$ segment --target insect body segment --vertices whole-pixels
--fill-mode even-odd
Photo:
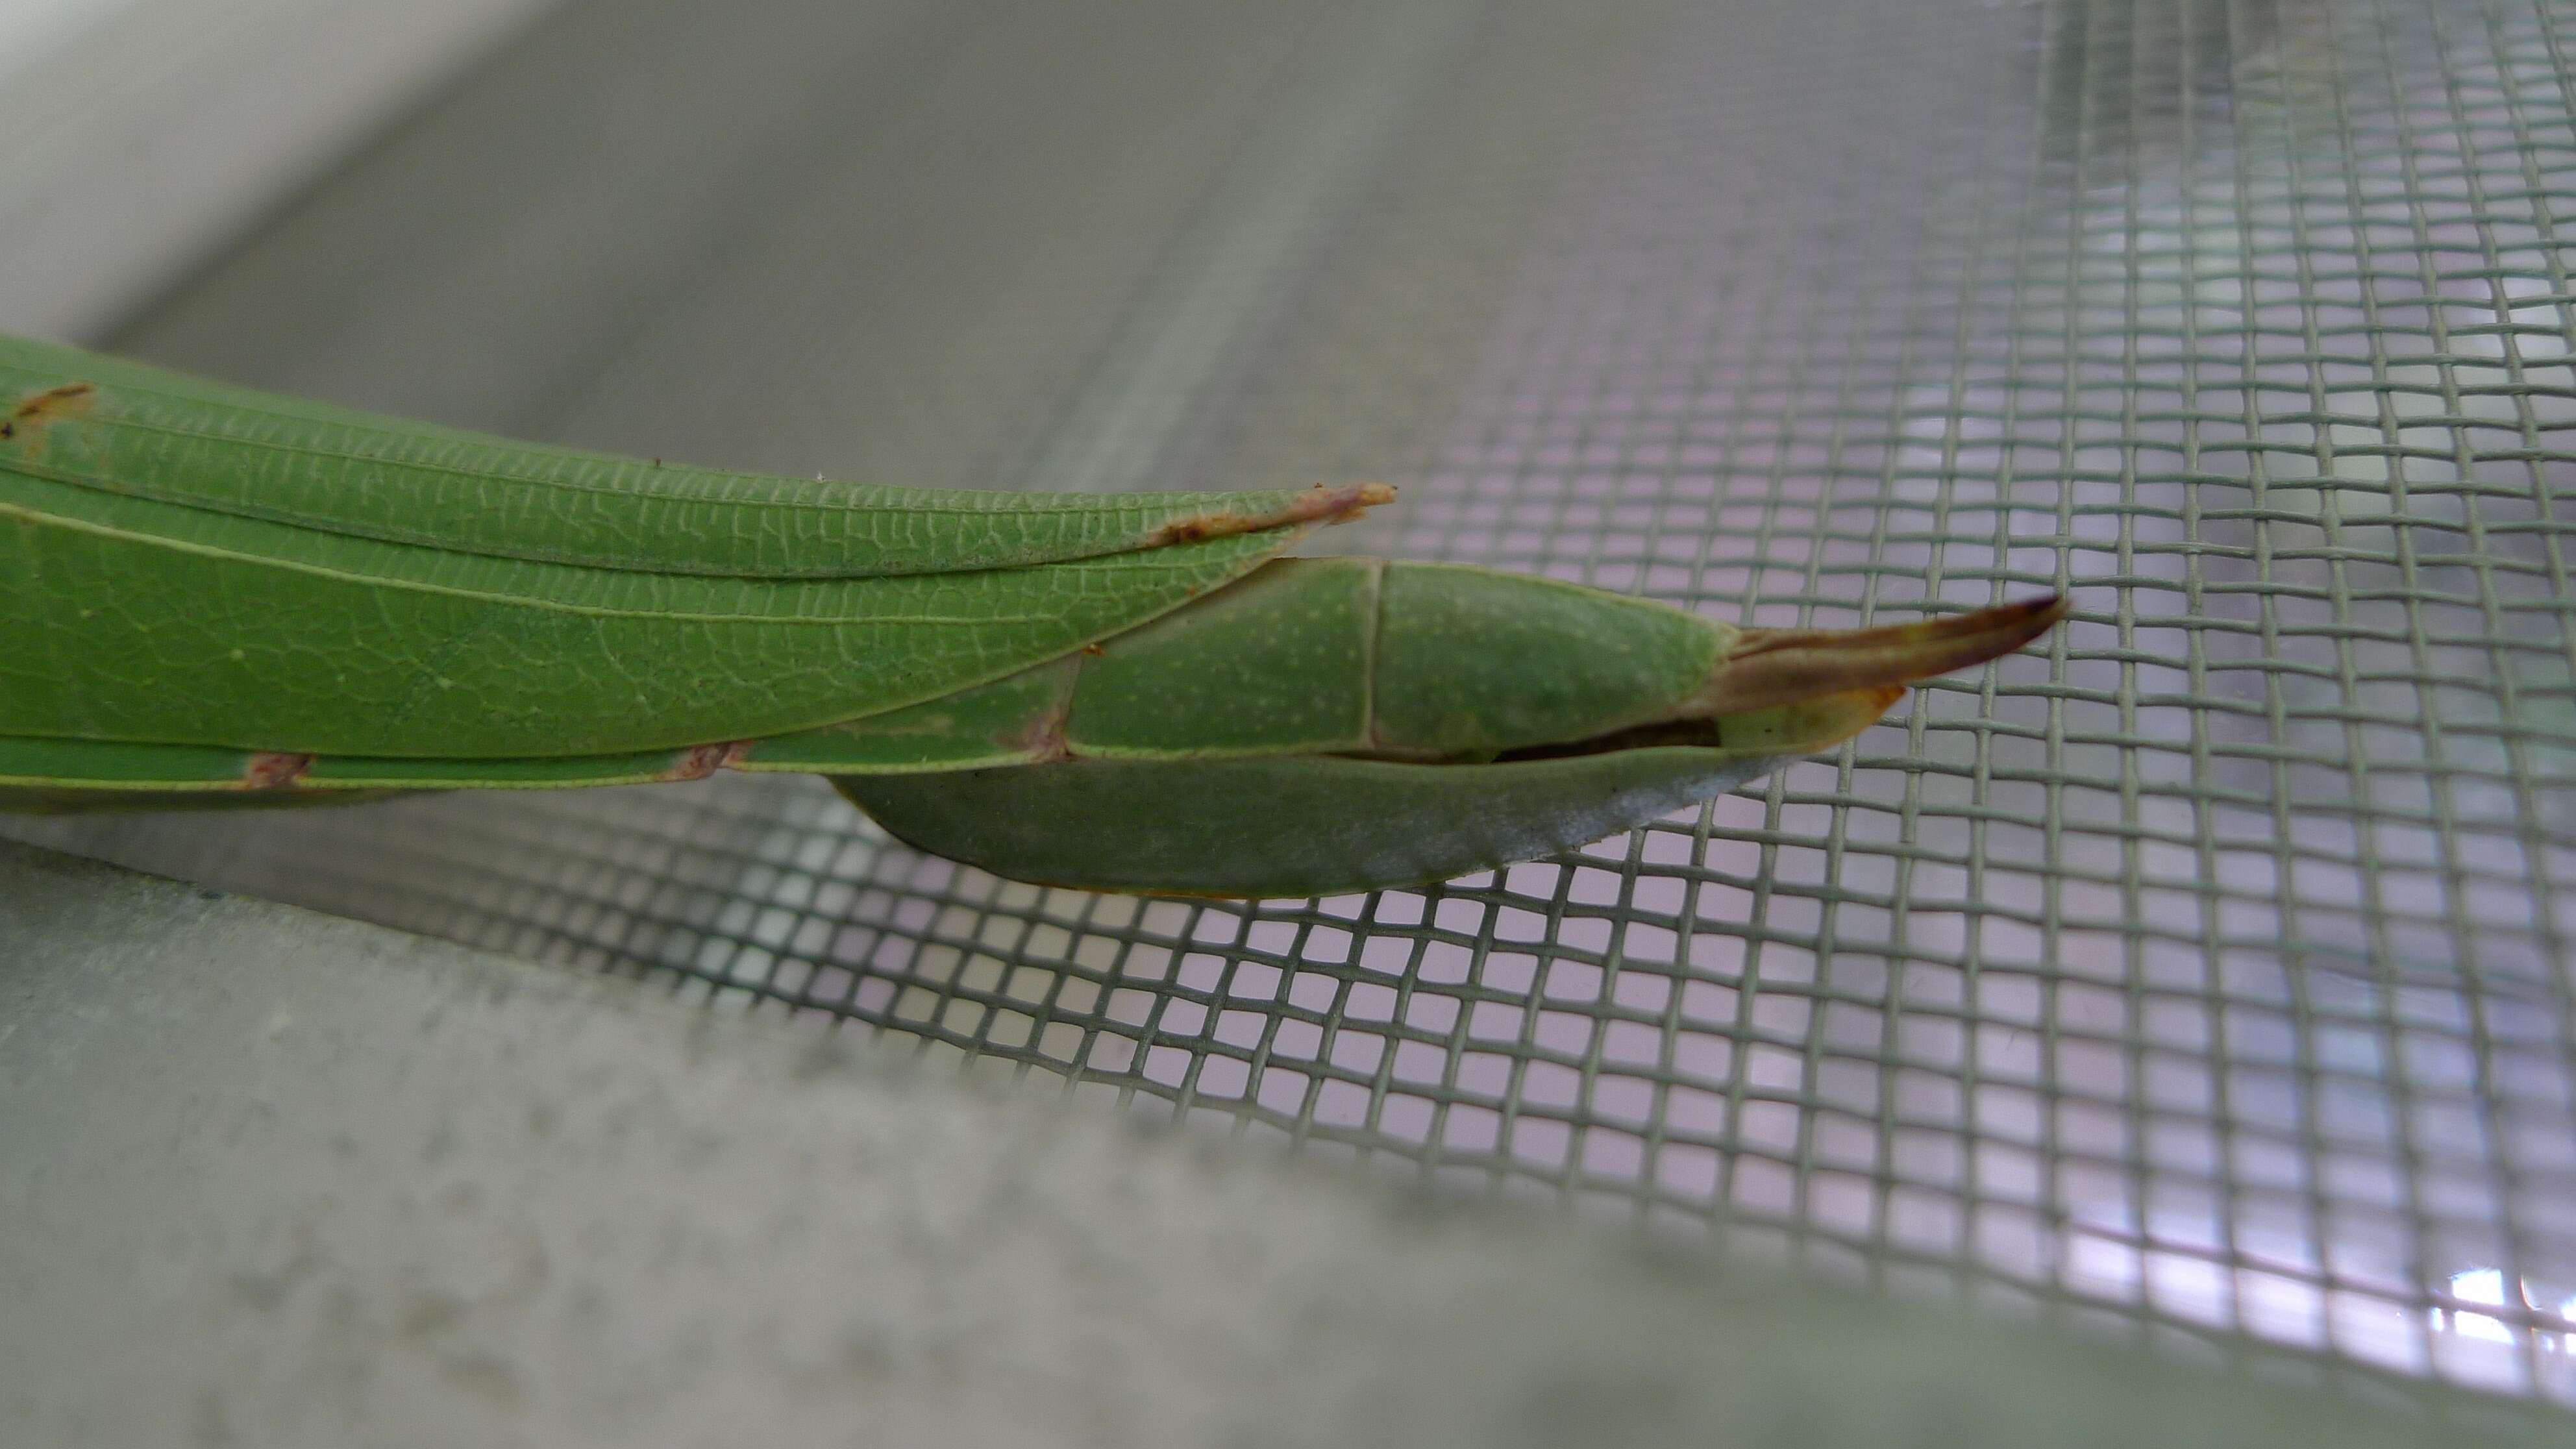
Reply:
[[[1107,645],[1101,659],[1057,665],[1046,689],[1028,679],[1020,707],[1063,722],[1033,739],[1023,723],[993,734],[992,755],[933,766],[912,750],[957,734],[926,726],[948,701],[829,732],[754,745],[746,765],[802,758],[903,841],[1013,878],[1094,889],[1241,896],[1300,896],[1432,882],[1580,845],[1650,821],[1845,740],[1875,722],[1912,681],[2021,647],[2063,616],[2060,599],[1991,609],[1901,629],[1789,635],[1750,634],[1655,604],[1486,571],[1399,563],[1288,560],[1265,566],[1218,612],[1214,603],[1175,613]],[[1231,686],[1236,661],[1285,687]],[[1193,647],[1204,610],[1213,635],[1247,649]],[[850,749],[838,766],[813,758],[826,737]],[[1224,848],[1251,834],[1257,850]]]
[[[1178,760],[1320,754],[1416,763],[1485,763],[1522,756],[1592,753],[1648,742],[1718,747],[1763,721],[1796,717],[1796,706],[1902,685],[2022,647],[2063,613],[2058,600],[1984,610],[1893,630],[1749,633],[1654,602],[1474,568],[1336,557],[1273,561],[1221,595],[1024,675],[908,709],[751,744],[739,767],[868,774],[1069,760]]]
[[[1052,691],[1018,680],[805,736],[759,742],[746,758],[751,767],[813,763],[836,735],[856,747],[846,759],[899,770],[905,741],[922,741],[948,764],[948,731],[983,733],[1012,762],[1075,758],[1156,760],[1327,754],[1403,759],[1489,758],[1505,750],[1574,740],[1665,717],[1705,683],[1732,631],[1662,605],[1478,569],[1348,558],[1276,560],[1222,593],[1105,642],[1099,651],[1044,666]],[[994,727],[980,713],[997,691],[1009,691],[1019,710]]]

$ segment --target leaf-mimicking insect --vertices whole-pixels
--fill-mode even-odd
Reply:
[[[1857,734],[1918,680],[1980,664],[2033,641],[2065,613],[2057,596],[1857,632],[1740,630],[1655,602],[1489,569],[1372,559],[1283,557],[1308,532],[1391,500],[1383,486],[1121,495],[935,491],[737,473],[525,444],[243,390],[44,342],[0,340],[0,803],[23,809],[311,804],[422,790],[561,787],[695,778],[720,769],[818,773],[904,842],[1017,879],[1096,889],[1238,896],[1299,896],[1429,882],[1581,845],[1688,805]]]

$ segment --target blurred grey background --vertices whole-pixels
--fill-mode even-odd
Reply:
[[[7,823],[22,839],[677,995],[725,1030],[775,1017],[1107,1113],[1190,1122],[1313,1169],[1525,1204],[1566,1241],[1646,1239],[1980,1309],[2246,1375],[2300,1378],[2352,1403],[2449,1414],[2460,1389],[2527,1406],[2524,1437],[2563,1432],[2576,1389],[2576,916],[2576,620],[2564,550],[2576,480],[2565,220],[2576,203],[2565,6],[2544,0],[1816,0],[1812,3],[654,3],[182,6],[54,0],[0,79],[5,159],[0,320],[233,379],[522,436],[716,464],[927,485],[1115,489],[1390,479],[1403,501],[1331,545],[1482,562],[1648,593],[1736,621],[1836,625],[2062,587],[2079,611],[2047,650],[1932,686],[1840,754],[1592,851],[1425,891],[1248,906],[1123,901],[1013,886],[894,847],[814,780],[418,801],[273,819]],[[524,1142],[468,1143],[462,1166],[333,1155],[318,1124],[200,1189],[261,1223],[233,1249],[298,1264],[280,1181],[381,1198],[533,1172]],[[295,1088],[143,1092],[301,1121],[398,1121],[399,1070],[294,1074]],[[21,1068],[55,1096],[184,1050],[188,1011],[90,1061]],[[520,1224],[562,1265],[616,1204],[576,1194]],[[293,977],[359,1018],[388,986],[359,971]],[[493,1094],[567,1090],[540,1052],[488,1077]],[[398,1304],[380,1248],[351,1249],[355,1302]],[[480,1352],[545,1390],[540,1351],[508,1337]],[[784,1318],[700,1330],[748,1361]],[[42,943],[98,916],[24,914],[18,937]],[[86,1220],[69,1166],[45,1179],[59,1221]],[[23,1125],[25,1161],[92,1161]],[[836,1192],[928,1191],[878,1166]],[[1099,1438],[1169,1406],[1142,1389]],[[687,1093],[679,1058],[633,1086]],[[1853,1383],[1905,1350],[1851,1349]]]

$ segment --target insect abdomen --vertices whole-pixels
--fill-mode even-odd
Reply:
[[[1275,560],[1223,591],[1083,652],[976,691],[751,747],[746,767],[868,773],[1084,759],[1181,760],[1332,754],[1420,760],[1486,758],[1509,750],[1568,744],[1666,718],[1705,683],[1733,635],[1724,627],[1659,604],[1474,568],[1336,558]]]

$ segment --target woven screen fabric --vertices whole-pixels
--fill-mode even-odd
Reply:
[[[1330,546],[1486,564],[1656,596],[1738,624],[1844,626],[2065,589],[2073,618],[2033,652],[1930,684],[1843,750],[1583,853],[1414,892],[1242,905],[1101,897],[1011,884],[896,846],[816,780],[732,777],[656,789],[436,798],[274,817],[11,823],[26,838],[523,955],[832,1015],[1006,1072],[1462,1190],[1549,1201],[1913,1290],[1959,1291],[2232,1358],[2304,1349],[2359,1369],[2576,1403],[2576,291],[2576,7],[2551,0],[1866,0],[1602,6],[1435,0],[1379,5],[871,7],[764,0],[718,28],[680,3],[574,6],[108,340],[157,361],[527,436],[731,465],[948,486],[1154,489],[1385,477],[1402,498]]]

